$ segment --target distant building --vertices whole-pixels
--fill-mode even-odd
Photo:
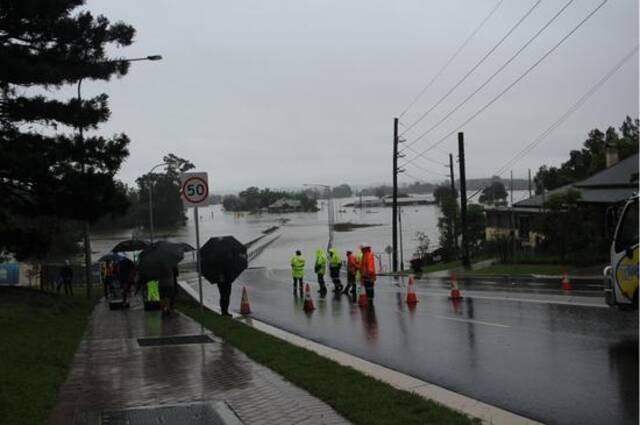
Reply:
[[[303,211],[302,202],[299,200],[290,199],[282,198],[272,204],[268,207],[268,212],[275,213],[279,213],[296,212]]]
[[[541,236],[534,231],[537,221],[543,212],[545,203],[552,195],[565,193],[569,190],[578,191],[581,196],[579,203],[596,211],[599,218],[600,237],[606,236],[605,219],[608,208],[622,203],[638,191],[638,153],[621,161],[617,162],[617,157],[610,155],[607,159],[609,167],[582,181],[567,185],[521,201],[514,203],[512,207],[497,207],[485,208],[487,220],[486,233],[486,240],[494,240],[500,236],[507,236],[513,233],[522,246],[535,246],[539,240]]]

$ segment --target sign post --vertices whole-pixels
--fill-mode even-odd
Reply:
[[[199,222],[198,206],[207,205],[209,196],[208,177],[206,172],[191,172],[181,174],[181,187],[180,191],[184,205],[189,207],[193,207],[194,211],[194,218],[196,234],[196,256],[198,277],[199,293],[199,299],[201,310],[203,309],[202,277],[201,270]]]

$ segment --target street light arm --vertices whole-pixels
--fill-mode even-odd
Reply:
[[[149,174],[153,173],[154,170],[160,167],[168,165],[172,165],[170,163],[164,162],[159,164],[158,164],[151,168],[151,171],[150,169]]]

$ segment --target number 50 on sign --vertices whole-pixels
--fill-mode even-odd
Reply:
[[[184,205],[190,207],[204,206],[208,205],[209,190],[208,185],[208,177],[206,172],[194,172],[192,173],[183,173],[181,176],[181,190],[180,190]]]

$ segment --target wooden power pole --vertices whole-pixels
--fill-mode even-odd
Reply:
[[[394,118],[394,126],[393,130],[394,134],[393,139],[393,188],[392,211],[392,272],[398,272],[398,230],[397,226],[398,222],[398,207],[397,203],[398,189],[398,118]]]
[[[459,161],[460,173],[460,194],[462,237],[462,247],[463,251],[462,256],[462,263],[465,268],[469,268],[470,264],[468,244],[467,215],[467,206],[466,183],[465,157],[464,154],[464,133],[459,131],[458,136]]]

